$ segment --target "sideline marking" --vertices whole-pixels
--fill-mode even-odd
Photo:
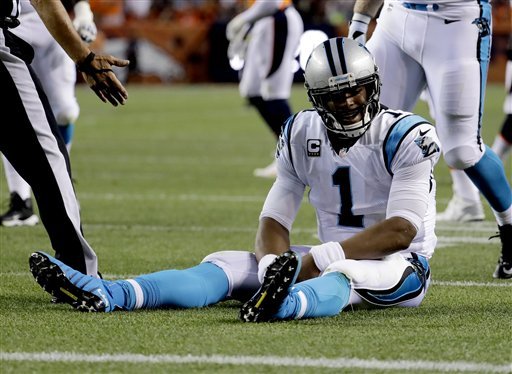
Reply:
[[[512,365],[499,365],[461,361],[423,361],[387,360],[344,358],[340,357],[335,359],[323,358],[287,357],[269,356],[238,356],[216,355],[146,355],[125,353],[121,354],[107,354],[97,355],[61,352],[11,352],[0,352],[0,360],[5,361],[69,362],[98,362],[145,363],[198,364],[233,365],[243,365],[298,367],[331,368],[353,368],[387,370],[420,370],[449,372],[454,371],[477,371],[497,373],[510,373]]]

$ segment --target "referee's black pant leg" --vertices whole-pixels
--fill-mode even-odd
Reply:
[[[27,182],[31,187],[39,209],[39,214],[49,236],[52,246],[56,253],[56,257],[68,265],[86,274],[86,253],[95,255],[83,237],[81,229],[76,229],[66,208],[63,195],[72,193],[76,203],[69,170],[69,160],[62,140],[58,134],[57,125],[44,93],[38,87],[38,92],[34,92],[34,99],[42,101],[46,114],[47,121],[43,123],[31,123],[27,112],[13,80],[4,65],[0,62],[0,80],[3,86],[0,91],[8,93],[2,99],[5,116],[1,122],[0,150],[18,172]],[[60,186],[68,186],[68,191],[61,191]],[[77,210],[74,220],[80,222]],[[58,179],[64,182],[59,183]]]

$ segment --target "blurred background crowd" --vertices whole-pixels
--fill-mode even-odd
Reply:
[[[238,72],[231,68],[226,54],[228,45],[225,35],[226,25],[233,17],[244,9],[246,0],[90,0],[91,5],[99,31],[99,36],[93,47],[94,49],[130,59],[131,64],[129,69],[120,73],[125,82],[159,83],[182,82],[196,83],[203,82],[238,82]],[[352,16],[353,0],[293,0],[303,19],[305,30],[315,29],[324,31],[328,36],[347,36],[348,23]],[[489,81],[503,82],[505,68],[507,43],[511,28],[509,0],[493,0],[493,38],[491,64],[489,71]],[[296,78],[298,82],[302,79],[301,73],[297,71]],[[370,36],[374,25],[370,25]]]

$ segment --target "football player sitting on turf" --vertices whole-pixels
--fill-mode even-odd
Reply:
[[[429,259],[433,254],[437,239],[435,235],[435,182],[432,171],[440,155],[440,146],[434,127],[419,115],[383,107],[379,104],[380,81],[377,66],[366,48],[353,40],[345,38],[332,38],[314,48],[305,69],[306,90],[315,109],[302,111],[289,119],[280,138],[277,152],[278,168],[277,178],[267,197],[261,213],[255,244],[255,254],[244,251],[223,251],[210,254],[197,266],[182,270],[166,270],[126,280],[108,281],[83,275],[43,252],[35,252],[30,259],[30,268],[38,283],[48,292],[80,310],[109,312],[116,309],[200,307],[231,299],[246,301],[239,314],[243,321],[264,321],[278,319],[306,318],[336,315],[348,305],[365,304],[380,306],[418,306],[426,294],[430,279]],[[290,245],[290,231],[307,187],[309,200],[316,209],[320,244],[312,247]]]

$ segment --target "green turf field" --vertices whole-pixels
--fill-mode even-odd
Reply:
[[[119,312],[108,314],[87,314],[76,312],[66,305],[54,305],[33,279],[28,270],[28,257],[33,250],[52,251],[43,227],[0,229],[0,318],[1,324],[0,369],[2,373],[46,372],[51,373],[135,373],[252,372],[256,373],[415,372],[511,372],[512,282],[492,280],[492,275],[499,253],[499,239],[487,240],[496,230],[491,213],[487,210],[487,221],[476,224],[444,224],[438,226],[439,246],[432,260],[433,283],[421,308],[347,312],[333,318],[269,324],[243,324],[238,319],[238,303],[228,302],[204,309]],[[106,278],[121,278],[168,268],[182,268],[197,264],[206,254],[223,249],[251,250],[260,209],[272,181],[253,177],[252,170],[270,163],[275,141],[254,110],[244,105],[235,85],[202,86],[129,87],[130,97],[126,107],[114,108],[100,102],[91,91],[82,87],[78,91],[81,110],[71,155],[77,194],[81,205],[84,232],[100,258],[100,270]],[[490,85],[488,89],[483,138],[489,145],[502,122],[503,87]],[[315,217],[310,206],[305,202],[296,222],[291,242],[315,244]],[[451,183],[445,163],[441,160],[436,171],[438,183],[438,209],[443,210],[451,196]],[[304,89],[298,84],[293,93],[293,110],[309,107]],[[0,167],[0,199],[4,210],[8,195],[7,186]],[[417,110],[426,116],[425,106],[421,105]],[[511,164],[509,159],[506,166],[510,178]]]

